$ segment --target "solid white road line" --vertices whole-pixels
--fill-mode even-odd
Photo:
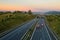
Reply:
[[[56,40],[58,40],[54,34],[51,30],[52,29],[49,29],[49,26],[48,28],[52,34]]]
[[[47,32],[50,40],[52,40],[47,29],[46,26],[45,26],[45,28]],[[44,24],[45,25],[45,24]]]

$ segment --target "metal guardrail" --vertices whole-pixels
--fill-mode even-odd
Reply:
[[[22,40],[29,30],[35,23],[31,25],[31,26],[21,38],[20,40]]]
[[[34,33],[36,29],[36,26],[35,28],[30,39],[31,40],[32,40]]]
[[[30,39],[31,40],[32,40],[34,33],[36,29],[36,25],[35,24],[35,28]],[[38,18],[38,20],[36,24],[38,24],[39,20]]]
[[[31,28],[34,24],[35,27],[36,22],[37,24],[38,18],[33,25],[32,23],[32,25],[27,31],[21,38],[21,40],[22,40],[27,33]]]

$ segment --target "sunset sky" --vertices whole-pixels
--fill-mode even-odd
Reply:
[[[25,11],[29,10],[36,11],[46,11],[53,10],[60,11],[60,0],[0,0],[0,10],[16,10]]]

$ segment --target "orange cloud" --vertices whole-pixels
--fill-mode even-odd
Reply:
[[[0,10],[21,10],[26,11],[32,9],[32,8],[25,6],[19,6],[7,5],[1,5],[0,8]]]
[[[20,10],[27,11],[28,10],[37,11],[37,10],[33,8],[41,9],[46,10],[44,9],[55,10],[60,10],[60,4],[58,3],[44,3],[46,4],[42,3],[44,4],[35,5],[29,6],[31,7],[27,6],[21,6],[23,5],[19,6],[13,5],[8,5],[0,4],[0,10]]]

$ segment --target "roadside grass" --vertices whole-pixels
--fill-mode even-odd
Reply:
[[[25,22],[34,18],[36,17],[33,15],[22,13],[14,13],[16,14],[11,13],[7,13],[5,14],[0,15],[0,33],[1,33],[10,29],[15,27],[19,27],[17,26]]]
[[[47,15],[46,18],[48,21],[50,27],[58,36],[60,39],[60,15]]]

